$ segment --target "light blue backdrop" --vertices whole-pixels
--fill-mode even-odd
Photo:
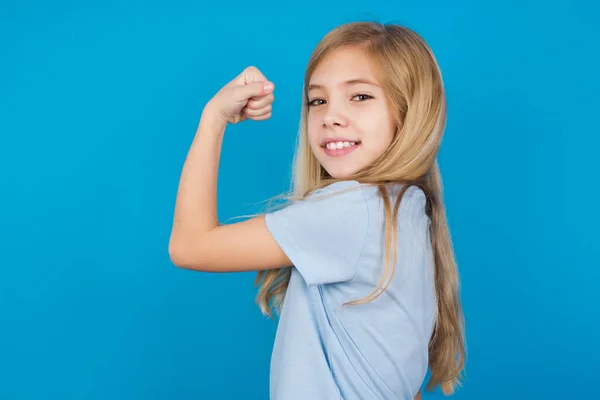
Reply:
[[[298,121],[303,70],[311,51],[322,35],[340,23],[362,19],[403,23],[423,34],[440,60],[449,99],[449,120],[440,161],[445,183],[448,212],[462,277],[468,346],[467,381],[455,399],[599,399],[600,269],[598,194],[599,7],[597,1],[488,1],[334,1],[290,4],[276,2],[120,1],[2,1],[0,16],[0,399],[267,399],[269,362],[276,324],[261,316],[254,302],[253,273],[217,275],[179,270],[170,264],[167,247],[179,173],[204,103],[247,65],[256,65],[277,85],[273,119],[262,123],[248,122],[228,130],[224,145],[218,202],[220,219],[258,211],[262,200],[286,188]]]

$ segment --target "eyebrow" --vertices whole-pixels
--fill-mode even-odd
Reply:
[[[351,79],[343,82],[338,86],[348,86],[358,84],[366,84],[375,86],[379,87],[380,86],[370,80],[359,78],[355,79]],[[315,89],[318,89],[323,88],[323,85],[317,84],[309,84],[307,90],[308,91]]]

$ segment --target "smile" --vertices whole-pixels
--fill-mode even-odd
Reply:
[[[348,154],[355,150],[362,143],[358,142],[350,142],[346,141],[342,142],[339,142],[331,142],[326,145],[322,147],[327,155],[334,157],[343,156]]]

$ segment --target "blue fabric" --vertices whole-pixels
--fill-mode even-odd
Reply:
[[[436,311],[433,262],[428,229],[429,220],[425,213],[425,196],[420,189],[411,186],[405,194],[398,214],[397,260],[395,273],[387,290],[378,298],[367,304],[344,306],[344,303],[364,297],[375,289],[382,275],[384,264],[384,206],[377,189],[354,181],[341,181],[315,192],[306,199],[266,215],[267,228],[294,265],[278,326],[271,361],[270,396],[272,400],[367,399],[413,399],[425,379],[428,362],[428,343],[434,324]],[[337,191],[351,189],[343,194]]]

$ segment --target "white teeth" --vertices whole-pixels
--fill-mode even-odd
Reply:
[[[336,142],[331,142],[326,145],[327,148],[331,150],[341,149],[346,147],[350,147],[356,145],[356,142],[350,142],[346,141],[342,142],[343,141],[340,141]]]

